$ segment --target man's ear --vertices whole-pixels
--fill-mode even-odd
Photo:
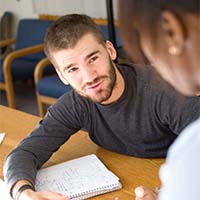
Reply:
[[[59,77],[64,84],[67,85],[69,84],[66,79],[62,76],[61,72],[57,69],[56,70],[56,71]]]
[[[113,42],[111,42],[107,40],[106,43],[106,47],[109,54],[112,60],[115,60],[117,56],[117,53],[112,43]]]
[[[161,15],[162,19],[161,22],[161,26],[163,34],[163,40],[166,42],[168,49],[169,54],[174,55],[179,55],[182,53],[184,46],[184,45],[186,38],[186,33],[183,25],[176,15],[169,11],[163,11]]]

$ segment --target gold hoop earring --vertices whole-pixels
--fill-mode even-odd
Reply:
[[[174,46],[170,46],[168,50],[168,53],[171,55],[180,55],[181,51],[180,49]]]

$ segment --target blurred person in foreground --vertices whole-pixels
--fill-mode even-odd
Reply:
[[[141,47],[138,52],[142,50],[146,56],[165,80],[166,80],[180,92],[186,95],[196,95],[200,90],[200,5],[200,0],[155,0],[151,2],[148,0],[120,0],[119,3],[120,10],[119,15],[120,26],[123,43],[129,55],[134,59],[135,52],[137,52],[134,45],[135,41],[139,42]],[[178,200],[199,199],[200,179],[200,158],[199,160],[200,144],[200,118],[187,127],[173,144],[169,150],[165,164],[160,168],[161,189],[158,195],[154,190],[142,186],[135,188],[136,200],[151,200],[155,199],[164,200]]]

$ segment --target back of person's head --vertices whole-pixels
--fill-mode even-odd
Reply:
[[[151,37],[151,41],[156,44],[157,35],[156,35],[162,19],[162,12],[166,10],[172,12],[180,20],[186,30],[188,28],[184,24],[186,23],[185,16],[190,14],[194,15],[198,15],[200,12],[200,0],[154,0],[152,3],[148,0],[119,0],[119,17],[121,34],[124,45],[129,53],[133,50],[130,49],[134,46],[135,41],[140,37],[140,33],[142,32],[149,35]]]
[[[164,79],[174,86],[178,91],[186,95],[194,95],[200,91],[200,72],[199,68],[200,64],[199,54],[200,50],[200,39],[199,35],[200,27],[199,21],[200,7],[200,0],[155,0],[151,2],[148,0],[119,0],[119,21],[121,33],[121,39],[122,37],[124,47],[131,58],[135,61],[135,56],[137,56],[137,52],[142,51]],[[136,45],[142,49],[134,47],[136,42],[140,44]]]
[[[98,26],[89,16],[82,14],[70,14],[61,17],[52,24],[47,31],[44,42],[44,49],[46,54],[50,59],[51,57],[51,53],[60,50],[64,49],[73,48],[81,38],[87,34],[92,34],[96,40],[100,43],[104,44],[106,40],[103,34]]]

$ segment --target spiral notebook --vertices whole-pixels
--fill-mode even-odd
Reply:
[[[118,177],[109,170],[106,167],[98,158],[96,155],[93,154],[86,156],[72,160],[46,168],[40,169],[37,174],[36,179],[35,187],[36,191],[48,191],[57,192],[68,196],[70,199],[77,200],[87,199],[87,198],[101,194],[120,189],[122,187]]]

